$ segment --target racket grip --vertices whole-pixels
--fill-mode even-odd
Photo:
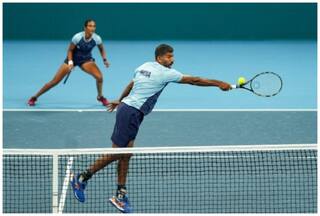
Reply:
[[[234,89],[238,88],[238,85],[234,85],[236,84],[230,86],[232,87],[230,88]]]
[[[71,72],[73,71],[71,69],[66,76],[63,82],[63,84],[67,84],[66,83],[69,77]]]

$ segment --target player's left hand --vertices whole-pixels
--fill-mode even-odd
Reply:
[[[106,67],[107,69],[110,65],[110,64],[107,59],[105,62],[104,60],[104,64]]]
[[[114,110],[120,103],[120,101],[118,100],[115,101],[111,101],[107,106],[108,110],[107,108],[108,112],[110,112],[114,111]]]

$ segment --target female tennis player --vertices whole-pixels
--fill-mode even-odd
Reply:
[[[165,43],[157,47],[155,51],[155,62],[149,62],[145,63],[136,69],[133,80],[131,81],[117,101],[110,102],[108,106],[108,111],[112,112],[117,107],[116,121],[111,139],[113,148],[129,148],[134,146],[134,141],[137,135],[140,126],[145,116],[151,112],[156,103],[159,96],[165,87],[171,82],[183,84],[189,84],[199,86],[215,86],[220,88],[221,90],[226,91],[231,89],[231,85],[225,82],[184,75],[176,70],[170,68],[174,62],[173,48]],[[94,174],[112,162],[118,160],[118,183],[116,195],[108,200],[123,213],[129,213],[133,211],[130,205],[125,184],[131,154],[121,154],[113,155],[109,154],[101,157],[92,164],[87,170],[72,178],[71,183],[75,197],[81,202],[85,202],[85,196],[84,191],[88,181]]]
[[[30,106],[34,106],[38,98],[43,94],[59,83],[66,75],[70,73],[75,66],[79,66],[83,71],[91,75],[96,79],[97,93],[98,93],[97,100],[105,106],[108,104],[108,100],[103,96],[102,92],[103,80],[103,76],[101,72],[96,64],[91,52],[93,48],[97,45],[99,49],[101,55],[105,66],[109,68],[109,63],[106,57],[106,53],[100,36],[95,33],[96,28],[96,24],[94,20],[90,19],[85,21],[84,26],[84,31],[78,33],[74,35],[68,49],[67,57],[56,73],[52,80],[47,83],[33,96],[29,99],[28,103]]]

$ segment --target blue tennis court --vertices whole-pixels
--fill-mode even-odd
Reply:
[[[165,146],[237,144],[259,144],[316,143],[316,100],[316,42],[307,41],[223,42],[169,41],[175,48],[176,63],[174,67],[187,74],[197,75],[210,78],[217,78],[235,83],[238,76],[251,77],[257,73],[266,70],[275,71],[282,76],[284,83],[283,89],[277,97],[261,98],[241,89],[223,92],[216,88],[198,87],[175,84],[170,84],[161,95],[155,108],[160,111],[146,117],[136,141],[139,147]],[[105,112],[103,107],[96,100],[95,80],[79,69],[75,70],[66,85],[60,84],[39,99],[39,103],[31,108],[26,105],[28,97],[52,76],[57,66],[62,62],[68,41],[4,41],[4,109],[8,111],[4,113],[4,147],[9,148],[49,148],[110,147],[109,138],[113,129],[115,114]],[[120,41],[105,42],[110,56],[111,68],[104,70],[105,81],[104,86],[105,96],[110,99],[117,99],[133,75],[134,69],[145,61],[152,61],[153,49],[161,41],[128,42]],[[35,51],[32,59],[25,59],[23,52],[18,52],[21,46]],[[49,47],[51,57],[47,58],[40,54]],[[201,50],[201,55],[193,56],[193,50]],[[34,132],[41,129],[45,132],[33,136]],[[49,137],[56,142],[52,143],[43,141]],[[103,69],[102,62],[97,57],[97,64]],[[34,59],[40,59],[44,64],[39,65]],[[297,85],[297,83],[308,83],[308,85]],[[97,112],[77,112],[91,110]],[[97,49],[93,56],[98,56]],[[18,112],[28,110],[33,112]]]
[[[218,79],[235,84],[239,76],[243,76],[248,79],[261,72],[270,71],[278,73],[284,81],[283,90],[277,97],[267,98],[255,97],[247,92],[238,91],[222,92],[215,88],[208,88],[174,84],[170,84],[163,92],[156,106],[159,109],[316,109],[317,66],[316,62],[317,56],[316,42],[310,41],[210,41],[165,41],[175,48],[175,60],[174,68],[186,74],[214,79]],[[58,68],[62,64],[69,41],[4,41],[4,72],[3,76],[4,90],[4,109],[28,109],[27,100],[41,87],[52,78]],[[133,77],[134,71],[137,67],[147,61],[153,61],[154,49],[161,41],[106,41],[105,45],[110,57],[111,69],[105,69],[96,48],[93,54],[97,64],[104,73],[104,95],[111,100],[117,99],[125,87]],[[60,84],[39,98],[37,106],[31,109],[99,109],[103,107],[96,101],[96,88],[94,79],[77,68],[70,77],[66,85]],[[33,54],[29,55],[22,50],[33,50]]]

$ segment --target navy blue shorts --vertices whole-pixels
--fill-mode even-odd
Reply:
[[[115,124],[113,133],[111,137],[112,142],[119,147],[127,147],[129,142],[135,139],[137,135],[140,125],[142,122],[144,117],[143,113],[139,110],[124,103],[122,103],[118,106],[116,116],[116,122]]]
[[[83,58],[74,57],[73,60],[74,66],[78,66],[82,67],[80,66],[85,63],[90,61],[94,62],[96,60],[92,57],[81,57]],[[68,59],[66,58],[64,62],[64,63],[68,64]]]

